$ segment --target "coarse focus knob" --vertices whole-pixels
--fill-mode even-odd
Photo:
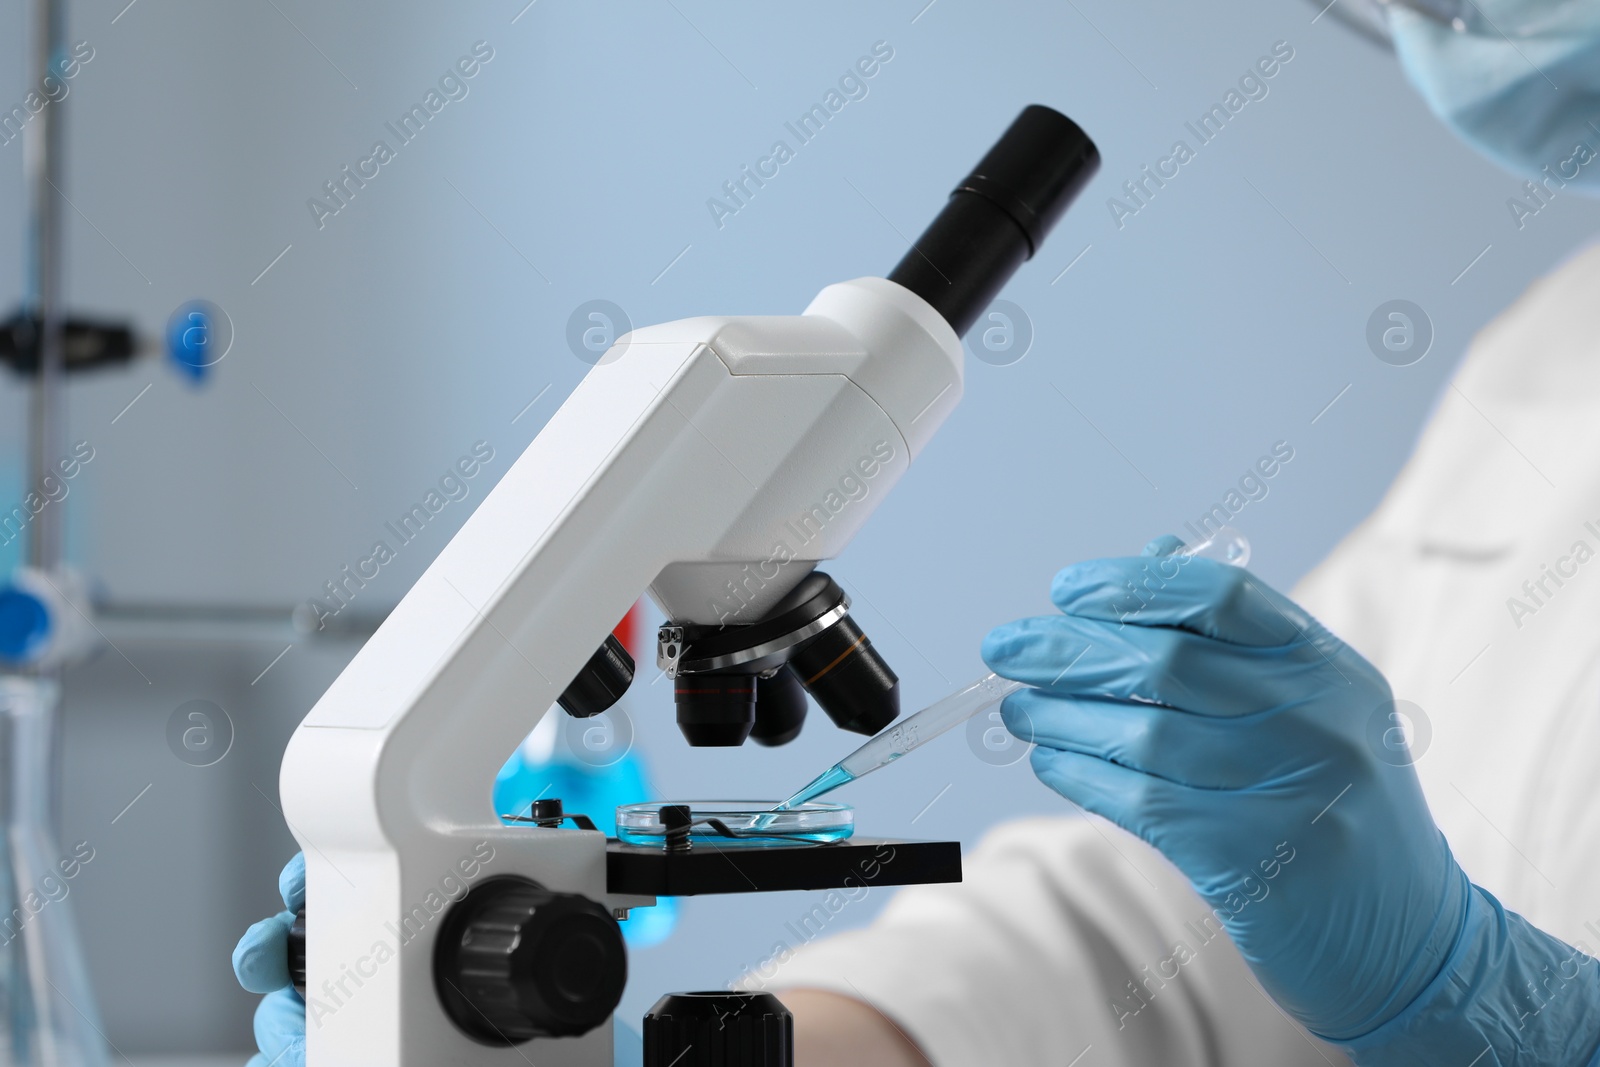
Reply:
[[[604,1023],[617,1006],[626,982],[626,953],[618,924],[601,905],[578,894],[552,892],[524,878],[504,877],[481,882],[447,914],[435,947],[434,979],[442,1004],[453,1022],[472,1039],[488,1045],[516,1045],[536,1037],[579,1036]]]

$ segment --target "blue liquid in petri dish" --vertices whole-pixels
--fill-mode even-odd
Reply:
[[[805,843],[829,843],[848,839],[854,832],[853,810],[849,805],[826,802],[806,803],[784,811],[773,811],[779,801],[715,801],[693,800],[648,802],[621,806],[616,810],[617,836],[623,843],[660,848],[666,835],[658,814],[661,806],[680,803],[691,808],[690,841],[717,848],[769,847]],[[727,837],[709,822],[713,818],[735,835]]]

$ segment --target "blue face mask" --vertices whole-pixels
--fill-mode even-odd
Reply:
[[[1402,0],[1385,4],[1389,34],[1406,73],[1435,114],[1469,144],[1514,173],[1557,189],[1566,187],[1600,196],[1600,0]]]

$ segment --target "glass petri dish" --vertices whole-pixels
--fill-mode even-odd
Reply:
[[[678,800],[645,802],[619,806],[616,810],[617,837],[626,844],[663,847],[666,834],[660,815],[662,806],[683,805],[690,807],[691,820],[690,837],[693,842],[703,841],[716,848],[777,846],[801,843],[826,843],[848,839],[854,831],[854,812],[850,805],[816,800],[785,811],[772,811],[779,801]]]

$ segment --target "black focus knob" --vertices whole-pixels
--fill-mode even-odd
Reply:
[[[582,1035],[603,1023],[618,1006],[626,981],[626,957],[622,935],[614,918],[600,904],[576,894],[553,892],[523,878],[503,877],[482,882],[447,913],[436,944],[434,958],[435,983],[445,1011],[462,1031],[480,1043],[501,1046],[519,1044],[533,1038]]]
[[[295,914],[288,934],[287,943],[288,965],[292,987],[304,997],[306,991],[306,909],[302,906]]]
[[[643,1019],[644,1067],[791,1067],[793,1056],[793,1015],[770,993],[743,993],[722,991],[674,993],[663,996]]]

